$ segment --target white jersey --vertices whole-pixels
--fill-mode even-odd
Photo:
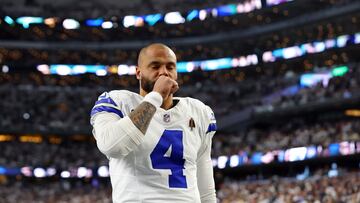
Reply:
[[[212,110],[197,99],[174,97],[174,100],[180,100],[174,107],[168,110],[157,108],[156,112],[150,123],[145,135],[138,130],[128,117],[129,113],[142,102],[143,97],[138,94],[124,90],[116,90],[101,95],[91,112],[91,123],[94,128],[93,133],[99,148],[109,159],[110,177],[113,189],[113,202],[150,203],[189,202],[193,203],[204,202],[216,203],[212,164],[210,156],[211,140],[216,130],[216,121]]]

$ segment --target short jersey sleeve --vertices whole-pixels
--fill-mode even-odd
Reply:
[[[207,127],[206,134],[214,135],[217,130],[217,127],[215,115],[212,109],[208,106],[206,106],[205,109],[205,116],[207,120],[208,125]]]
[[[122,105],[120,100],[116,98],[119,97],[118,92],[110,91],[112,92],[105,92],[100,95],[95,103],[93,108],[92,109],[90,114],[91,118],[90,121],[93,126],[93,124],[94,120],[97,115],[107,113],[111,113],[118,116],[119,118],[123,118],[124,116],[123,112],[121,108]]]

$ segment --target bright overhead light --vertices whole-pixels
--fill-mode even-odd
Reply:
[[[80,27],[80,23],[77,21],[73,19],[65,19],[63,22],[63,27],[66,29],[78,29]]]

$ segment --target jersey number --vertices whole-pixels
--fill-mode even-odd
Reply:
[[[185,159],[183,159],[183,132],[178,130],[165,130],[161,136],[159,141],[150,155],[153,169],[167,169],[171,170],[171,175],[169,175],[169,188],[187,188],[186,176],[184,176],[183,171],[184,167]],[[169,156],[166,155],[166,153],[169,149],[171,147],[171,152]]]

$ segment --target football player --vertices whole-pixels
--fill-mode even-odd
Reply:
[[[93,127],[93,133],[100,151],[108,157],[110,174],[113,191],[112,196],[114,202],[142,202],[167,203],[171,202],[212,203],[216,202],[212,163],[210,155],[211,141],[216,129],[216,122],[213,111],[199,100],[187,97],[174,97],[174,93],[178,90],[176,65],[177,61],[175,53],[165,45],[156,43],[145,47],[140,52],[138,58],[138,65],[136,69],[136,76],[140,84],[139,94],[125,90],[115,90],[101,94],[91,112],[91,123]]]

